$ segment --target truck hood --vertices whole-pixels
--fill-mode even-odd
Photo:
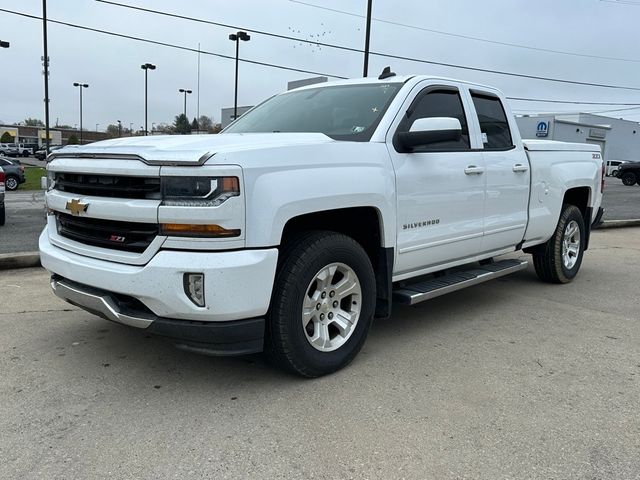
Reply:
[[[322,133],[252,133],[242,134],[225,134],[147,136],[121,138],[103,141],[81,146],[68,146],[51,154],[50,159],[61,157],[99,158],[138,157],[146,163],[156,165],[193,165],[202,164],[213,155],[223,153],[297,145],[306,145],[328,143],[335,141]]]

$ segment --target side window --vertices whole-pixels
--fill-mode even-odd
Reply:
[[[414,152],[439,151],[457,151],[470,149],[469,135],[467,122],[461,98],[459,92],[453,89],[435,89],[419,95],[411,106],[405,117],[400,124],[398,131],[408,131],[415,120],[423,118],[440,117],[449,117],[458,119],[462,127],[462,135],[459,141],[440,142],[440,143],[414,149]]]
[[[509,124],[502,104],[499,98],[489,95],[485,95],[472,92],[472,97],[478,117],[479,122],[483,138],[484,150],[504,150],[512,148],[513,144]]]

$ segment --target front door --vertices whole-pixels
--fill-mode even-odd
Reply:
[[[404,275],[470,257],[481,252],[482,244],[485,191],[484,159],[481,151],[472,152],[471,139],[477,135],[470,135],[465,104],[457,87],[452,84],[426,87],[403,107],[406,111],[394,133],[394,144],[389,147],[396,175],[397,203],[397,255],[393,276],[400,279]],[[411,153],[404,153],[397,147],[397,133],[409,130],[416,118],[447,117],[457,118],[462,126],[462,136],[459,141],[436,144],[415,148]]]

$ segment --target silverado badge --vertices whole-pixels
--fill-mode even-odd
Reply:
[[[78,199],[72,199],[71,201],[67,202],[65,208],[70,211],[73,215],[79,215],[84,212],[86,212],[89,205],[88,203],[85,204],[80,202]]]

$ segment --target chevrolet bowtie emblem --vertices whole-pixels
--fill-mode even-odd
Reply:
[[[65,208],[70,211],[73,215],[79,215],[84,212],[86,212],[89,205],[88,203],[86,204],[80,203],[80,201],[76,199],[72,199],[71,201],[67,202]]]

